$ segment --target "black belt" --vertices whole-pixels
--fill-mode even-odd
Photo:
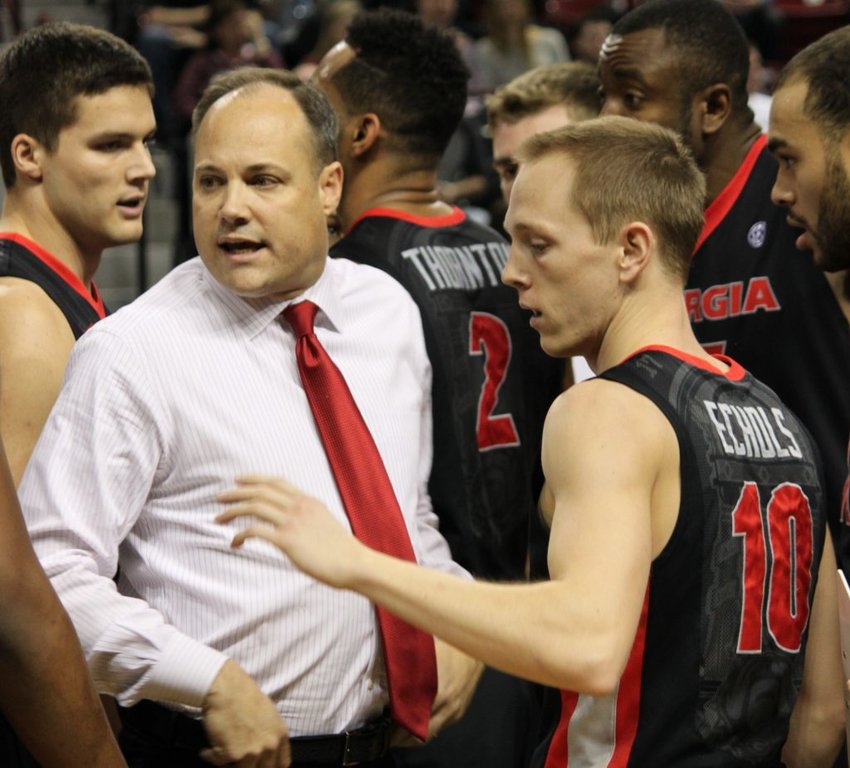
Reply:
[[[360,728],[339,734],[290,738],[293,764],[318,764],[332,766],[354,766],[383,758],[388,751],[392,724],[390,716],[386,714],[379,719]],[[127,725],[152,736],[159,742],[181,749],[199,751],[210,746],[206,733],[200,721],[169,709],[150,701],[143,701],[130,708],[121,708],[121,719]]]

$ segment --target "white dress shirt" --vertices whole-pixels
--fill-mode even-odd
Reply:
[[[144,295],[88,331],[73,350],[62,392],[37,444],[19,491],[35,549],[79,632],[97,686],[128,706],[144,698],[197,708],[227,657],[236,660],[277,704],[293,736],[340,732],[377,716],[386,703],[386,680],[374,608],[364,597],[327,587],[302,574],[270,543],[254,540],[234,552],[229,543],[239,523],[223,526],[213,520],[223,509],[215,497],[246,472],[279,475],[325,502],[338,519],[348,524],[297,370],[294,333],[279,314],[287,303],[242,300],[217,283],[197,258],[177,268]],[[341,260],[329,260],[321,278],[302,296],[320,306],[315,332],[345,377],[386,465],[420,563],[462,574],[438,530],[426,490],[431,461],[430,369],[417,308],[402,287],[381,271]],[[119,587],[111,579],[120,564]]]

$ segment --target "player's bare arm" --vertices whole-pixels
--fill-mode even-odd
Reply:
[[[0,707],[35,758],[46,768],[114,768],[125,765],[90,680],[81,647],[73,628],[34,553],[19,509],[8,467],[0,451],[0,605],[0,681]]]
[[[789,733],[782,754],[784,764],[790,768],[814,768],[832,764],[840,748],[844,732],[843,675],[837,610],[836,563],[832,542],[827,528],[826,539],[820,564],[810,623],[802,686],[789,725]]]
[[[251,537],[264,538],[278,546],[305,571],[331,585],[355,590],[493,667],[546,684],[596,694],[612,691],[626,662],[640,617],[651,560],[669,536],[678,502],[678,485],[670,479],[679,470],[675,436],[661,413],[645,399],[617,384],[596,380],[575,387],[559,397],[548,416],[544,434],[543,463],[555,506],[549,560],[552,581],[519,585],[470,582],[446,574],[404,563],[362,546],[337,523],[317,500],[307,497],[286,482],[266,477],[243,478],[237,488],[222,495],[221,501],[233,505],[219,518],[224,524],[244,515],[261,520],[235,535],[235,547]]]
[[[0,426],[15,485],[19,484],[30,455],[61,387],[64,371],[74,340],[73,334],[60,310],[40,287],[31,282],[11,277],[0,278]]]

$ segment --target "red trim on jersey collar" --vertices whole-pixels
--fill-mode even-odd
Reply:
[[[697,241],[694,252],[698,251],[704,242],[724,219],[736,201],[744,187],[757,160],[767,142],[766,136],[762,133],[756,140],[748,152],[735,174],[726,186],[707,208],[705,212],[705,223]]]
[[[10,240],[26,248],[56,273],[76,292],[89,303],[101,319],[105,318],[106,313],[103,301],[95,284],[92,281],[90,293],[86,288],[81,279],[63,262],[37,244],[26,237],[17,233],[6,233],[0,232],[0,239]]]
[[[414,215],[397,209],[381,208],[368,209],[355,220],[347,231],[350,232],[363,220],[370,217],[385,217],[403,220],[427,228],[441,228],[458,225],[466,219],[465,211],[453,205],[452,213],[441,216],[427,217]]]
[[[691,365],[724,377],[732,381],[738,381],[742,379],[746,372],[742,366],[729,356],[717,354],[711,356],[729,366],[726,371],[720,370],[704,359],[665,345],[649,345],[633,352],[626,359],[630,359],[645,351],[659,351],[677,358]]]

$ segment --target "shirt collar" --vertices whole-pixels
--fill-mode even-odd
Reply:
[[[252,339],[266,329],[281,313],[290,304],[309,299],[321,309],[316,318],[316,325],[340,333],[343,322],[343,316],[340,286],[332,259],[327,257],[324,269],[316,282],[302,294],[291,300],[282,301],[266,298],[242,298],[216,280],[205,266],[203,270],[204,282],[233,318],[236,325],[241,326],[248,338]]]

